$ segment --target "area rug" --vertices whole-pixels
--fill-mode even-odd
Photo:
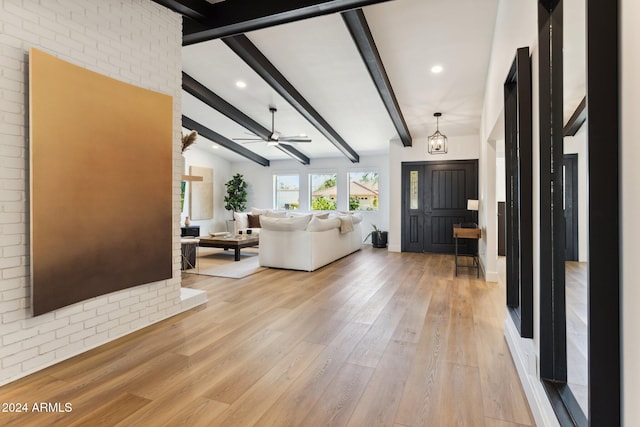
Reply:
[[[206,253],[198,256],[196,263],[197,268],[184,271],[188,273],[229,278],[243,278],[267,269],[259,266],[259,258],[257,252],[246,251],[242,250],[240,261],[234,261],[233,251],[229,251],[215,250],[214,252],[210,251],[202,251]]]

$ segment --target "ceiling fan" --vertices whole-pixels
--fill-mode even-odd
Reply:
[[[288,145],[293,145],[297,143],[310,143],[312,140],[303,135],[301,136],[282,136],[277,132],[275,131],[274,122],[275,114],[278,110],[274,107],[270,105],[269,110],[272,116],[272,120],[271,133],[267,139],[262,138],[256,135],[256,138],[233,138],[233,140],[238,141],[242,143],[246,143],[264,141],[271,146],[276,146],[281,144]]]

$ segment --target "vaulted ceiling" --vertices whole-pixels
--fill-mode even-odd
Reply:
[[[252,161],[265,165],[273,160],[294,158],[302,163],[313,163],[314,158],[345,157],[355,163],[362,156],[386,154],[390,143],[409,145],[423,142],[435,129],[434,112],[442,112],[439,129],[449,137],[479,134],[480,119],[498,0],[275,0],[255,2],[189,0],[155,0],[184,15],[183,44],[183,127],[200,132],[199,146],[231,161]],[[284,136],[305,136],[313,142],[269,147],[265,141],[241,143],[233,138],[270,137],[272,123],[269,106],[276,107],[275,130]],[[436,64],[442,67],[442,73],[431,73]]]

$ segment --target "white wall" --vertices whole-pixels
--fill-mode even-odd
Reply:
[[[389,214],[389,251],[401,252],[401,231],[402,203],[401,184],[402,162],[455,160],[478,159],[480,148],[479,137],[473,134],[472,136],[448,137],[448,153],[432,155],[427,152],[426,138],[419,139],[414,137],[412,147],[405,147],[398,141],[394,140],[390,142],[390,147],[388,163],[389,167],[389,187],[395,190],[390,193]],[[441,131],[446,134],[446,128]]]
[[[503,85],[518,48],[528,46],[530,50],[532,67],[532,91],[533,121],[532,144],[533,156],[532,160],[533,180],[533,235],[534,339],[524,339],[520,337],[510,317],[505,320],[505,335],[515,364],[537,425],[548,426],[559,425],[539,379],[539,304],[540,282],[539,272],[540,236],[536,230],[540,229],[539,130],[538,63],[537,40],[537,0],[500,0],[488,77],[483,111],[481,139],[483,144],[494,146],[504,138],[503,120]],[[486,182],[486,194],[494,193],[491,203],[497,201],[496,182]],[[492,221],[480,225],[486,227],[486,234],[497,235],[497,229]],[[491,150],[482,150],[487,156],[496,154]],[[495,261],[484,259],[483,264],[490,265]],[[493,256],[493,252],[486,251],[485,256]]]
[[[479,241],[478,248],[478,253],[486,281],[493,282],[498,282],[497,259],[497,212],[496,189],[495,183],[497,178],[496,157],[497,145],[495,140],[488,140],[486,144],[481,144],[481,154],[479,162],[479,203],[478,224],[482,231],[482,237]]]
[[[506,202],[506,180],[505,159],[504,154],[498,154],[496,158],[496,202]],[[501,141],[495,141],[498,143]]]
[[[531,47],[537,45],[537,2],[533,0],[500,0],[498,10],[492,48],[491,57],[487,79],[482,119],[482,128],[481,135],[484,141],[488,140],[494,128],[504,126],[498,121],[502,120],[503,104],[503,85],[518,48],[527,46]]]
[[[533,46],[537,38],[537,3],[533,0],[520,0],[516,1],[500,0],[497,14],[490,62],[487,79],[480,135],[482,143],[479,172],[482,177],[493,179],[484,181],[480,191],[481,199],[479,218],[479,225],[483,230],[483,237],[479,245],[480,261],[488,279],[497,281],[497,201],[495,180],[500,173],[497,169],[496,157],[497,141],[504,139],[503,84],[519,47]]]
[[[0,275],[0,384],[7,382],[151,324],[183,310],[180,285],[179,200],[180,117],[181,103],[181,17],[148,0],[126,0],[115,2],[62,0],[41,2],[33,1],[3,0],[0,4]],[[174,206],[173,278],[143,285],[94,298],[33,318],[30,313],[30,292],[28,232],[28,119],[27,96],[28,48],[35,47],[62,59],[125,82],[174,96]]]
[[[359,163],[353,163],[343,157],[335,158],[313,159],[310,165],[303,165],[293,160],[284,160],[272,161],[270,167],[264,167],[252,162],[238,162],[231,165],[232,174],[237,172],[242,173],[249,184],[247,210],[253,207],[262,208],[273,208],[273,175],[300,174],[300,210],[309,210],[309,199],[308,176],[313,173],[336,172],[337,176],[338,192],[343,196],[338,199],[338,210],[348,211],[348,182],[347,173],[352,172],[377,171],[379,175],[379,211],[362,211],[363,217],[363,231],[365,236],[371,228],[371,224],[375,224],[383,230],[389,230],[389,208],[393,202],[394,195],[390,195],[390,188],[389,177],[389,162],[385,156],[361,156]]]
[[[640,158],[640,121],[637,116],[640,109],[640,57],[638,53],[640,46],[640,3],[636,0],[621,0],[621,62],[621,139],[622,143],[621,158],[621,178],[622,182],[621,195],[622,207],[621,214],[622,258],[621,262],[622,294],[622,349],[623,363],[622,372],[623,394],[623,415],[624,425],[631,427],[637,424],[640,419],[640,331],[640,309],[640,277],[637,266],[640,259],[640,228],[638,222],[640,207]]]
[[[184,154],[185,162],[185,173],[188,171],[190,166],[195,166],[211,168],[214,174],[213,181],[213,218],[206,220],[191,220],[191,225],[200,225],[200,235],[207,235],[211,232],[222,231],[226,231],[226,220],[232,219],[232,215],[228,211],[224,209],[224,198],[226,191],[225,182],[229,180],[233,174],[231,170],[231,163],[217,155],[214,151],[203,149],[195,145],[186,150]],[[187,184],[184,207],[179,223],[184,224],[185,216],[191,216],[189,212],[190,183]]]

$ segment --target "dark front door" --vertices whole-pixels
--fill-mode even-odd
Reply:
[[[478,160],[460,160],[458,161],[406,162],[402,167],[402,252],[425,252],[454,253],[454,240],[452,236],[453,223],[477,222],[476,213],[467,210],[467,199],[477,199],[478,189]],[[465,240],[459,250],[463,252],[473,252],[473,248],[467,248]]]

